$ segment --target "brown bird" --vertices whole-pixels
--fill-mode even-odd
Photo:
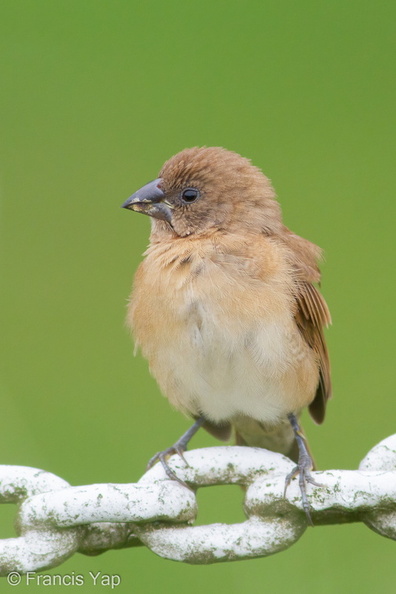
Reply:
[[[137,271],[128,310],[127,322],[163,393],[176,408],[197,421],[174,445],[152,457],[149,466],[160,459],[169,477],[179,480],[167,465],[167,458],[175,452],[182,456],[192,435],[202,426],[220,439],[228,440],[234,427],[238,444],[265,448],[285,454],[297,462],[296,468],[286,479],[286,488],[293,477],[299,476],[304,510],[311,521],[305,482],[316,484],[310,473],[313,463],[297,417],[306,406],[317,423],[323,422],[326,403],[331,393],[330,367],[322,328],[332,322],[327,305],[315,285],[321,280],[317,262],[321,255],[320,248],[290,231],[282,222],[280,207],[269,179],[245,157],[218,147],[184,149],[165,163],[157,179],[140,188],[122,206],[149,215],[152,222],[150,244]]]

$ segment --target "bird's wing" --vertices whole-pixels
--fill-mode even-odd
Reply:
[[[331,316],[327,305],[324,299],[320,293],[310,281],[298,280],[296,284],[297,291],[295,295],[297,306],[295,314],[295,319],[298,327],[302,335],[310,347],[317,353],[319,361],[319,381],[315,397],[309,407],[309,411],[313,419],[318,423],[322,423],[324,419],[326,402],[331,397],[331,388],[330,365],[328,353],[323,332],[323,327],[328,326],[331,322]]]
[[[321,274],[317,263],[322,255],[322,250],[316,245],[284,228],[284,232],[282,236],[283,243],[288,247],[289,259],[295,281],[295,287],[294,294],[296,302],[295,320],[300,331],[307,344],[317,353],[319,365],[319,382],[315,397],[309,407],[310,414],[317,423],[322,423],[324,419],[326,403],[331,395],[331,388],[330,365],[328,353],[324,337],[323,328],[331,325],[331,316],[325,300],[314,285],[320,282]]]

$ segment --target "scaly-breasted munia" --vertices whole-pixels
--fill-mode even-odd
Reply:
[[[315,285],[321,280],[317,263],[322,251],[317,246],[293,233],[282,222],[281,211],[270,182],[260,170],[238,154],[217,147],[184,149],[165,163],[157,178],[133,194],[122,206],[151,216],[152,226],[149,247],[137,272],[129,305],[127,321],[162,391],[175,407],[197,421],[192,428],[170,448],[154,456],[151,463],[161,460],[169,476],[177,479],[165,461],[173,453],[183,454],[191,437],[201,425],[221,439],[228,439],[234,427],[238,444],[262,447],[287,455],[299,463],[285,483],[299,473],[304,508],[310,520],[305,481],[314,482],[310,472],[313,464],[297,420],[301,410],[307,406],[315,422],[323,422],[326,402],[331,392],[329,361],[322,328],[331,322],[328,306]]]

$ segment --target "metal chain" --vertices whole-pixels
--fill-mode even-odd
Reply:
[[[191,485],[191,490],[168,478],[159,463],[134,484],[99,484],[75,487],[53,474],[33,468],[20,466],[0,466],[0,503],[18,503],[17,530],[19,537],[0,540],[0,576],[15,570],[22,573],[58,566],[75,552],[92,555],[111,549],[145,545],[161,557],[196,564],[204,564],[265,556],[284,550],[296,542],[307,528],[307,519],[302,507],[298,481],[293,481],[284,497],[285,477],[295,465],[284,456],[261,449],[233,446],[198,449],[186,453],[187,466],[179,456],[171,457],[170,466],[179,478]],[[358,470],[330,470],[312,473],[321,486],[307,486],[314,525],[361,521],[381,535],[396,539],[396,434],[376,445],[362,461]],[[245,489],[244,510],[248,519],[244,523],[192,526],[198,511],[195,492],[198,487],[240,483]]]

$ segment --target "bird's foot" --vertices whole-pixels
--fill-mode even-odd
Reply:
[[[179,455],[187,466],[189,465],[184,455],[186,449],[181,443],[180,445],[180,440],[168,448],[162,451],[156,453],[149,461],[147,465],[147,470],[153,467],[157,462],[161,463],[167,475],[170,479],[175,480],[184,486],[190,488],[185,482],[178,478],[176,474],[172,471],[168,464],[168,459],[175,454]]]
[[[313,526],[311,514],[311,508],[307,497],[306,486],[308,482],[314,486],[323,487],[323,485],[315,481],[311,475],[311,471],[313,468],[313,461],[309,454],[304,454],[299,457],[298,465],[286,476],[285,483],[284,496],[286,495],[286,491],[292,480],[298,476],[299,484],[302,500],[302,505],[309,524]]]
[[[148,470],[160,461],[167,475],[170,479],[175,480],[184,486],[190,488],[185,482],[178,478],[176,474],[172,471],[167,462],[170,457],[176,454],[180,456],[186,465],[186,466],[190,466],[184,456],[184,453],[187,449],[187,445],[192,437],[205,422],[204,417],[199,417],[191,427],[170,447],[155,454],[149,461],[147,465],[147,470]]]
[[[313,460],[309,452],[305,437],[295,415],[292,413],[287,416],[291,424],[298,447],[299,454],[297,466],[287,475],[285,482],[284,496],[286,495],[286,491],[292,479],[298,476],[300,489],[302,498],[302,506],[308,521],[309,525],[313,526],[310,505],[307,496],[306,488],[307,482],[316,486],[322,487],[324,486],[314,480],[311,474],[311,470],[313,470],[314,466]]]

